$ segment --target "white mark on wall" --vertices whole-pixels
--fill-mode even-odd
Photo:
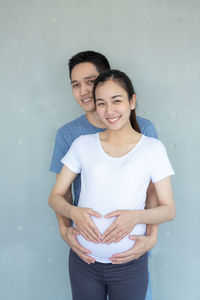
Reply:
[[[56,24],[57,22],[57,18],[56,17],[52,17],[51,22],[52,24]]]
[[[173,151],[175,148],[175,144],[171,143],[168,145],[168,147],[169,151]]]
[[[167,268],[169,268],[171,265],[170,261],[165,261],[164,263],[164,267]]]
[[[178,112],[175,111],[171,112],[170,116],[173,118],[176,118],[177,117],[177,113]]]
[[[20,225],[17,226],[17,231],[22,231],[23,227]]]
[[[16,262],[20,262],[21,261],[21,257],[19,256],[15,256],[14,259]]]
[[[170,237],[172,236],[172,232],[169,230],[167,230],[166,233],[167,236]]]
[[[143,18],[142,20],[142,24],[147,25],[149,23],[149,19],[147,18]]]
[[[22,113],[24,111],[24,107],[22,106],[18,108],[19,113]]]
[[[179,27],[182,25],[182,19],[180,18],[176,18],[176,26]]]
[[[138,110],[137,111],[137,115],[141,116],[145,116],[146,113],[145,110],[140,109]]]
[[[24,144],[24,139],[23,138],[19,138],[17,141],[18,145],[20,145]]]
[[[54,228],[53,226],[49,226],[48,229],[49,232],[51,232],[55,229]]]
[[[19,21],[23,21],[24,20],[24,16],[23,15],[19,15],[18,18]]]
[[[52,108],[51,110],[51,114],[55,114],[54,115],[57,113],[56,108]]]

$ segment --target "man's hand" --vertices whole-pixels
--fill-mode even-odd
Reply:
[[[91,241],[95,243],[99,243],[101,240],[101,235],[99,231],[95,225],[91,218],[91,216],[98,218],[103,217],[99,213],[89,208],[75,207],[74,205],[71,210],[71,218],[73,221],[77,229],[80,233],[86,240]]]
[[[60,232],[60,234],[63,239],[69,246],[82,260],[88,264],[94,263],[95,261],[96,260],[88,255],[89,254],[92,252],[87,249],[81,246],[79,242],[77,240],[77,235],[80,233],[76,229],[70,226],[64,225],[65,224],[60,224],[59,228]]]
[[[120,264],[129,262],[129,261],[137,259],[145,253],[151,249],[155,246],[157,240],[158,226],[156,225],[152,225],[151,231],[150,235],[146,236],[130,236],[128,237],[132,240],[135,240],[135,242],[134,246],[130,249],[128,251],[112,255],[113,256],[109,259],[111,260],[113,264]]]
[[[103,234],[102,237],[102,243],[104,243],[109,244],[113,242],[117,243],[131,232],[137,223],[137,211],[135,210],[117,210],[115,211],[110,213],[104,216],[107,218],[116,217],[116,218]]]

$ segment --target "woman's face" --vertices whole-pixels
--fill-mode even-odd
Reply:
[[[130,114],[130,110],[135,108],[136,95],[134,94],[131,100],[128,99],[128,95],[125,89],[120,86],[119,84],[112,80],[107,81],[99,84],[96,89],[95,93],[96,99],[96,110],[98,115],[101,120],[106,126],[108,128],[115,131],[119,130],[125,126],[130,125],[130,119],[129,121]]]

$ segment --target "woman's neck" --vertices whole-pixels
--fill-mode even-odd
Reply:
[[[140,139],[141,135],[141,134],[134,130],[131,125],[129,122],[126,126],[117,131],[111,130],[109,128],[100,134],[103,140],[107,141],[113,144],[118,144],[116,145],[125,144],[134,143],[138,141]]]

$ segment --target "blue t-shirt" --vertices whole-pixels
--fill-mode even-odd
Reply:
[[[49,170],[56,173],[60,173],[63,165],[61,162],[61,160],[69,149],[71,145],[75,139],[82,135],[92,134],[106,130],[94,126],[87,121],[86,115],[82,115],[82,116],[68,123],[63,126],[57,131],[54,150],[51,165]],[[141,131],[141,133],[147,136],[157,138],[157,134],[154,125],[148,120],[137,116],[137,121]],[[81,179],[79,174],[76,178],[73,183],[74,201],[74,205],[77,205],[80,193],[81,187]]]

